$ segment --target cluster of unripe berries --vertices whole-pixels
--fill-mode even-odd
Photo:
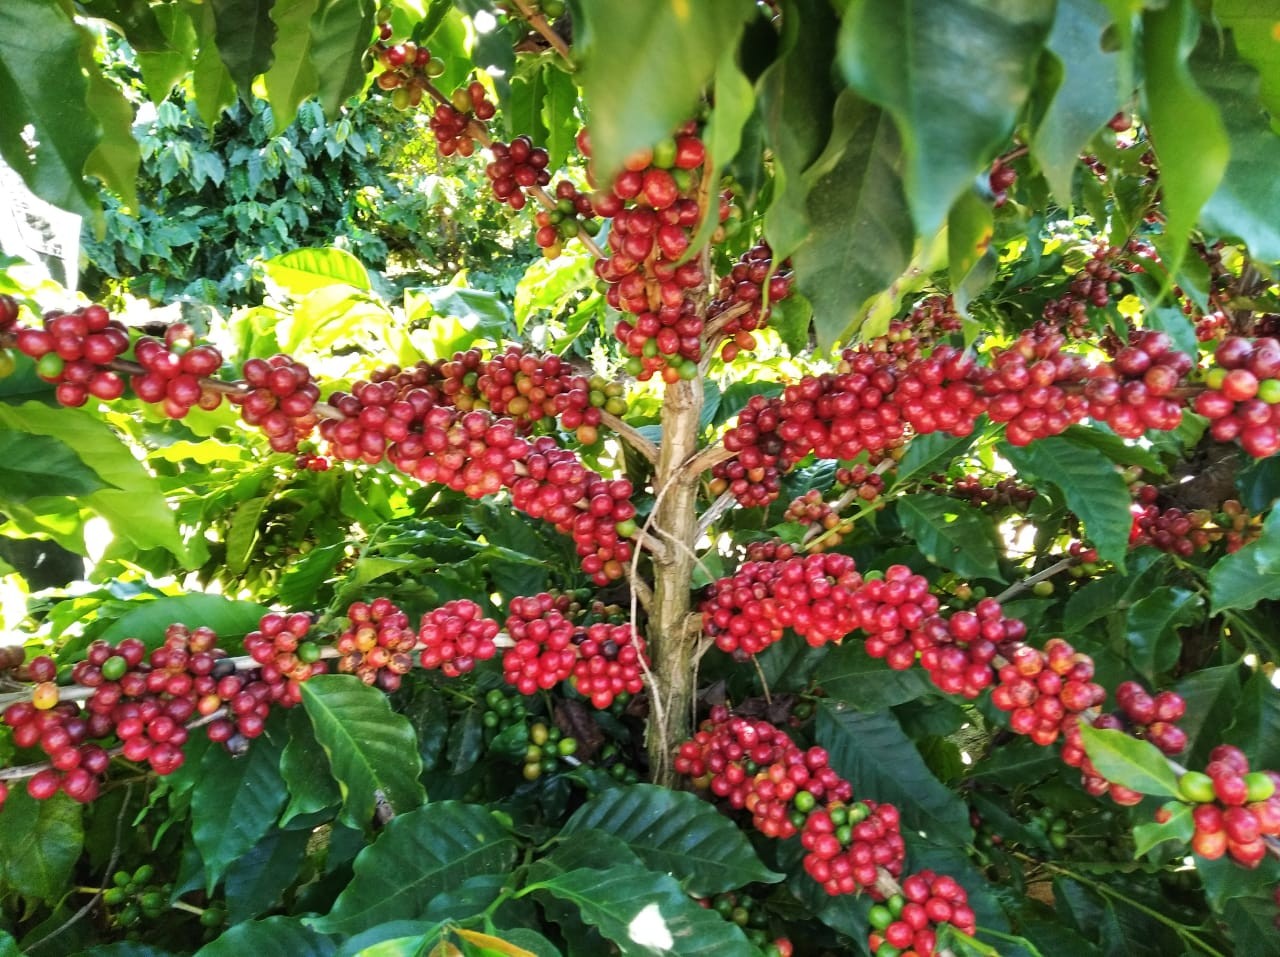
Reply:
[[[338,667],[339,672],[354,674],[364,683],[390,693],[398,690],[403,676],[411,670],[413,663],[412,653],[418,644],[418,635],[410,626],[408,616],[386,597],[379,597],[370,603],[356,602],[349,606],[346,616],[350,625],[337,639]]]
[[[1178,787],[1180,798],[1194,805],[1192,815],[1195,831],[1191,841],[1192,852],[1211,861],[1228,854],[1239,864],[1248,868],[1256,868],[1267,854],[1266,837],[1280,836],[1280,797],[1276,791],[1280,773],[1250,771],[1247,758],[1239,749],[1229,745],[1220,745],[1211,752],[1204,772],[1189,771],[1180,776]],[[1168,820],[1169,811],[1166,807],[1157,813],[1157,821]]]
[[[553,208],[538,211],[535,215],[536,232],[535,241],[542,250],[545,258],[553,259],[560,255],[564,243],[584,232],[592,237],[600,232],[601,224],[595,217],[595,211],[589,195],[580,191],[570,181],[562,180],[556,184],[554,194],[555,204]]]
[[[112,320],[107,310],[98,305],[91,305],[71,312],[51,311],[44,314],[42,328],[17,327],[15,343],[18,350],[35,360],[37,375],[45,381],[56,384],[55,395],[60,404],[73,407],[84,405],[90,396],[107,401],[119,398],[125,391],[124,379],[111,365],[128,350],[130,343],[127,329],[117,320]],[[0,310],[12,317],[7,325],[11,328],[16,321],[16,310],[5,307]]]
[[[467,86],[456,89],[451,95],[449,103],[438,103],[433,110],[429,124],[437,143],[437,150],[444,156],[459,155],[465,157],[473,155],[476,145],[474,124],[480,125],[494,116],[496,111],[494,104],[488,99],[485,87],[477,81],[472,81]],[[522,194],[518,206],[513,202],[513,208],[520,208],[524,203]]]
[[[767,910],[751,894],[741,891],[724,893],[696,900],[703,907],[715,911],[725,919],[742,928],[749,942],[759,949],[765,957],[792,957],[794,947],[790,939],[784,936],[771,937],[767,930],[769,923]]]
[[[376,86],[391,93],[392,104],[398,109],[403,110],[418,106],[421,102],[430,80],[442,75],[445,69],[443,60],[432,56],[429,49],[410,40],[394,44],[389,42],[394,34],[390,23],[381,23],[379,27],[379,37],[370,50],[382,69],[375,79]]]
[[[868,945],[873,957],[905,957],[909,955],[932,957],[936,951],[938,925],[949,924],[968,936],[976,932],[976,916],[969,904],[966,890],[952,877],[925,870],[905,877],[901,883],[901,892],[888,898],[884,903],[873,905],[867,918],[871,928]]]
[[[1196,412],[1210,419],[1210,434],[1215,440],[1223,442],[1238,440],[1247,453],[1256,457],[1266,457],[1280,450],[1280,350],[1280,340],[1269,337],[1253,340],[1231,336],[1223,340],[1214,353],[1216,366],[1205,375],[1205,390],[1196,396],[1193,405]]]

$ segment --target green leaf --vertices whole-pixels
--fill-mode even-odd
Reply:
[[[607,790],[582,806],[561,829],[562,838],[586,829],[596,829],[622,838],[649,868],[671,874],[694,896],[706,897],[754,882],[773,883],[783,878],[762,865],[743,833],[735,825],[695,795],[646,784]]]
[[[805,240],[793,254],[797,283],[814,308],[814,326],[820,347],[826,348],[852,334],[865,314],[868,301],[888,288],[903,273],[911,259],[913,238],[900,172],[901,153],[898,135],[887,115],[872,107],[848,90],[837,101],[832,138],[824,154],[804,174],[807,227]]]
[[[13,787],[0,813],[0,832],[10,837],[0,842],[0,879],[11,891],[33,899],[55,902],[65,894],[75,865],[81,854],[84,841],[81,806],[61,793],[41,802],[31,798],[24,787]]]
[[[933,689],[927,673],[917,668],[904,671],[890,670],[883,660],[875,659],[868,655],[862,640],[849,640],[831,649],[822,665],[819,677],[822,688],[833,698],[846,703],[858,711],[876,712],[917,698]]]
[[[224,647],[228,638],[241,638],[256,628],[264,612],[262,606],[249,602],[233,600],[218,594],[193,593],[185,595],[134,601],[134,606],[110,625],[98,636],[110,642],[116,642],[127,637],[138,637],[156,648],[162,642],[164,630],[172,623],[181,623],[191,627],[206,625],[217,633]]]
[[[1202,207],[1219,186],[1228,163],[1229,147],[1222,119],[1212,100],[1196,84],[1186,63],[1200,32],[1199,16],[1190,0],[1171,0],[1165,6],[1144,13],[1143,47],[1146,73],[1144,114],[1159,163],[1165,227],[1162,255],[1170,272],[1177,272],[1188,238]],[[1196,130],[1195,136],[1187,136],[1187,130]]]
[[[1216,615],[1227,609],[1249,609],[1262,600],[1280,595],[1280,509],[1274,509],[1266,516],[1259,538],[1232,554],[1224,556],[1210,570],[1208,578],[1211,600],[1211,612]]]
[[[375,842],[360,852],[354,863],[354,876],[326,916],[307,920],[311,927],[324,933],[352,934],[388,921],[411,918],[420,913],[435,896],[475,875],[502,873],[514,863],[517,847],[485,807],[443,800],[400,815],[391,820]]]
[[[1098,450],[1064,435],[1040,439],[1025,447],[1016,447],[1003,442],[999,451],[1014,465],[1021,477],[1035,477],[1037,488],[1049,483],[1061,490],[1067,505],[1084,523],[1087,535],[1097,548],[1102,559],[1113,562],[1123,570],[1132,522],[1129,493],[1123,478],[1104,454]]]
[[[342,793],[343,807],[339,820],[355,828],[369,828],[378,800],[384,800],[398,813],[418,808],[427,798],[418,778],[423,767],[411,725],[403,715],[393,713],[384,693],[363,683],[353,675],[321,675],[302,683],[303,704]]]
[[[604,870],[578,869],[529,885],[534,889],[576,906],[583,921],[599,930],[602,935],[617,946],[622,957],[661,955],[749,957],[758,953],[737,925],[724,920],[714,910],[702,907],[687,897],[672,877],[625,865]]]
[[[907,535],[930,562],[969,578],[987,578],[1003,581],[998,566],[999,557],[993,542],[995,535],[991,521],[977,509],[950,497],[929,493],[919,493],[901,497],[898,501],[898,514]]]
[[[0,500],[22,503],[43,496],[81,496],[109,487],[96,473],[83,462],[73,449],[55,437],[16,432],[0,433]]]
[[[931,773],[913,744],[890,712],[860,713],[839,702],[824,701],[819,707],[815,732],[816,742],[830,752],[831,766],[855,786],[855,797],[865,797],[897,805],[902,815],[903,829],[921,832],[928,841],[966,843],[973,839],[967,807],[961,797],[947,788]]]
[[[1203,224],[1222,235],[1243,239],[1253,256],[1266,261],[1280,261],[1280,224],[1273,212],[1280,207],[1280,180],[1273,174],[1280,165],[1280,140],[1258,98],[1259,78],[1254,69],[1241,61],[1221,55],[1218,40],[1214,38],[1201,44],[1192,60],[1192,68],[1197,81],[1221,112],[1230,146],[1230,159],[1220,184],[1200,213]]]
[[[341,800],[341,792],[330,770],[329,762],[317,740],[309,718],[303,710],[295,709],[289,715],[287,728],[289,738],[281,757],[280,771],[290,794],[290,801],[281,818],[281,826],[287,826],[295,817],[312,814],[335,805]]]
[[[1122,731],[1097,729],[1082,721],[1080,729],[1086,752],[1099,773],[1109,781],[1144,794],[1172,797],[1178,797],[1177,778],[1166,757],[1150,742],[1134,738]]]
[[[292,297],[299,298],[322,288],[338,283],[366,292],[373,288],[366,268],[351,253],[332,247],[294,250],[268,260],[262,265],[266,276]]]
[[[1008,140],[1019,111],[1029,93],[1037,59],[1052,22],[1055,4],[1049,0],[1007,0],[998,5],[972,0],[851,0],[846,8],[839,38],[839,65],[852,88],[893,115],[903,143],[907,189],[913,219],[921,236],[932,236],[943,223],[954,201]]]
[[[897,469],[895,483],[901,483],[920,474],[928,475],[941,470],[965,453],[973,443],[975,435],[953,436],[944,432],[934,432],[929,434],[913,436],[907,444],[906,451]]]
[[[276,39],[271,68],[265,73],[264,83],[274,122],[273,132],[278,136],[294,121],[300,104],[319,90],[319,79],[311,59],[312,37],[310,23],[319,6],[319,0],[276,0],[270,14],[276,28]]]
[[[192,68],[191,82],[196,101],[197,110],[206,127],[212,131],[224,109],[233,103],[236,97],[235,85],[227,68],[220,56],[215,39],[217,30],[212,4],[201,4],[199,18],[196,23],[199,52]]]
[[[153,52],[138,49],[137,56],[149,98],[154,105],[165,101],[177,82],[191,70],[197,44],[195,27],[187,10],[176,5],[165,4],[155,7],[149,7],[166,41],[166,48]]]
[[[0,155],[38,197],[60,208],[87,216],[98,204],[83,179],[84,169],[99,137],[99,126],[87,103],[88,83],[80,64],[81,34],[70,15],[71,5],[40,0],[8,0],[0,5],[0,104]],[[29,125],[34,146],[30,149],[23,135]]]
[[[1132,603],[1127,612],[1126,635],[1130,648],[1130,659],[1139,672],[1150,681],[1154,681],[1157,675],[1170,671],[1177,662],[1181,648],[1179,629],[1200,621],[1205,603],[1200,595],[1187,589],[1162,586]]]
[[[966,309],[974,294],[990,282],[990,271],[983,265],[992,261],[993,256],[990,246],[994,233],[993,211],[990,202],[973,188],[962,193],[950,211],[947,221],[947,254],[949,278],[957,296],[957,308]]]
[[[1242,690],[1230,695],[1239,685],[1229,685],[1222,705],[1214,709],[1212,714],[1220,723],[1215,727],[1208,721],[1204,722],[1207,730],[1216,731],[1222,742],[1234,744],[1242,749],[1254,768],[1280,768],[1280,693],[1271,682],[1269,676],[1261,671],[1256,671],[1246,679]],[[1235,666],[1225,666],[1214,671],[1230,669],[1234,677],[1239,671]],[[1225,733],[1221,731],[1222,725],[1230,723]],[[1190,717],[1192,703],[1189,699],[1188,712]],[[1204,754],[1206,760],[1209,748],[1205,747]],[[1206,672],[1198,672],[1193,678]]]
[[[803,243],[808,233],[807,190],[801,174],[821,155],[832,134],[832,119],[837,95],[829,71],[812,69],[814,64],[832,62],[838,25],[833,7],[827,0],[794,0],[782,21],[782,37],[780,54],[762,76],[758,84],[762,119],[774,165],[773,200],[765,214],[765,235],[779,259],[790,255]]]
[[[275,0],[207,0],[213,11],[216,27],[216,41],[219,55],[225,65],[232,80],[247,98],[252,79],[268,70],[272,61],[272,49],[276,36],[276,26],[270,15]]]
[[[1215,0],[1213,11],[1214,17],[1232,32],[1232,37],[1240,55],[1261,74],[1261,97],[1272,116],[1280,115],[1280,47],[1275,38],[1275,12],[1269,0]]]
[[[206,887],[210,892],[230,866],[257,844],[273,827],[287,797],[287,790],[278,770],[282,745],[278,740],[279,732],[270,729],[253,741],[247,754],[235,758],[223,747],[209,747],[201,761],[200,774],[191,798],[192,837],[205,865]]]
[[[1191,806],[1180,801],[1169,801],[1162,808],[1172,816],[1164,823],[1152,822],[1137,825],[1133,830],[1135,842],[1135,858],[1142,857],[1159,844],[1169,841],[1174,841],[1184,844],[1189,842],[1195,831]]]
[[[602,179],[616,173],[630,154],[657,143],[695,113],[702,93],[724,51],[735,46],[743,24],[754,8],[750,0],[650,0],[642,5],[620,0],[593,0],[579,8],[581,15],[575,19],[575,51],[582,50],[582,65],[579,75],[584,94],[597,174]]]
[[[140,147],[132,132],[134,111],[118,84],[107,79],[98,67],[93,54],[99,39],[84,29],[81,51],[81,60],[88,79],[86,101],[88,108],[101,125],[101,136],[85,163],[84,172],[97,178],[120,197],[128,207],[136,207],[138,203],[136,185],[141,159]]]
[[[1068,440],[1078,445],[1085,445],[1099,450],[1111,461],[1124,466],[1137,465],[1154,474],[1167,474],[1167,469],[1158,456],[1135,442],[1121,438],[1104,425],[1093,424],[1089,426],[1077,425],[1069,427],[1063,434]],[[1147,310],[1143,320],[1150,324],[1154,310]],[[1160,326],[1163,331],[1172,331],[1166,326]],[[1181,310],[1173,310],[1181,316]],[[1194,327],[1191,331],[1194,342]]]
[[[110,486],[77,499],[77,503],[105,517],[117,535],[131,541],[140,549],[164,547],[182,561],[189,561],[191,556],[184,542],[173,511],[169,508],[160,485],[135,458],[131,451],[111,429],[84,409],[53,408],[31,401],[15,406],[0,404],[0,425],[21,432],[54,437],[74,450],[83,462],[90,462],[102,480]]]
[[[1060,0],[1047,43],[1048,52],[1056,62],[1060,78],[1044,116],[1031,139],[1031,153],[1043,172],[1055,196],[1065,204],[1072,198],[1072,181],[1081,153],[1097,131],[1120,107],[1120,56],[1104,44],[1104,34],[1112,21],[1107,10],[1096,0]]]
[[[236,508],[228,525],[226,533],[226,566],[229,571],[237,575],[243,573],[247,566],[259,537],[259,522],[264,511],[271,500],[268,496],[258,496],[240,503]]]
[[[1274,957],[1280,953],[1280,938],[1276,935],[1275,916],[1275,901],[1273,896],[1264,894],[1255,896],[1234,898],[1227,901],[1223,907],[1223,919],[1229,929],[1230,936],[1237,949],[1237,953],[1260,957]]]
[[[546,92],[542,106],[542,119],[547,129],[547,138],[545,143],[549,156],[548,169],[560,169],[575,147],[575,138],[578,126],[575,110],[578,102],[577,88],[568,74],[558,69],[549,69],[546,74]]]
[[[0,929],[0,957],[20,957],[21,953],[15,940],[10,934]]]
[[[233,863],[227,870],[224,887],[229,922],[234,925],[275,908],[286,889],[297,879],[303,863],[308,843],[313,836],[309,830],[287,831],[272,828],[259,843]]]
[[[259,921],[252,921],[236,925],[196,952],[196,957],[243,957],[248,954],[258,957],[332,957],[336,950],[334,943],[329,939],[304,926],[300,920],[290,917],[276,916]]]

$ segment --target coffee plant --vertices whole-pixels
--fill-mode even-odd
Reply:
[[[276,124],[266,154],[320,178],[326,151],[279,135],[301,112],[337,123],[369,106],[403,117],[406,155],[485,185],[488,223],[523,238],[524,273],[510,292],[459,272],[435,287],[374,277],[356,247],[265,248],[243,267],[262,279],[262,300],[225,313],[77,299],[17,259],[0,262],[0,535],[33,543],[0,563],[0,954],[635,955],[1280,954],[1280,635],[1280,260],[1275,17],[1243,0],[949,2],[420,0],[6,1],[0,14],[0,73],[10,91],[0,153],[39,196],[96,224],[149,202],[120,71],[168,117],[187,101],[215,132],[224,113]],[[81,578],[32,591],[41,564],[62,552],[86,557]],[[198,146],[137,129],[161,164]],[[361,228],[403,230],[398,210],[368,208]],[[156,290],[199,279],[176,264]]]

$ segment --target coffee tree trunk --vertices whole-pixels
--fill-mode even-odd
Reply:
[[[654,782],[670,786],[674,781],[670,765],[672,747],[690,734],[696,682],[696,653],[700,635],[697,616],[691,608],[691,587],[697,524],[697,476],[684,467],[697,450],[703,395],[701,379],[675,382],[667,387],[661,416],[662,438],[654,485],[657,501],[649,531],[661,544],[654,556],[654,590],[649,629],[653,673],[650,720],[647,744]]]

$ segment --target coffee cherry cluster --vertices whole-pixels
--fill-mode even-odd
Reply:
[[[487,92],[481,83],[473,81],[465,87],[460,87],[453,92],[448,103],[437,104],[428,123],[436,140],[439,153],[443,156],[459,155],[466,158],[472,156],[476,147],[474,123],[483,128],[482,123],[495,116],[496,108],[487,98]],[[523,206],[523,195],[519,202]]]
[[[512,598],[508,607],[509,615],[504,628],[515,644],[504,652],[502,662],[504,679],[524,695],[531,695],[540,690],[550,689],[573,673],[578,654],[574,644],[575,626],[557,607],[557,599],[545,592],[534,596]]]
[[[1038,495],[1033,487],[1018,482],[1016,478],[1004,478],[988,486],[978,475],[964,475],[950,482],[944,475],[936,474],[930,478],[938,486],[945,489],[947,494],[976,506],[991,506],[997,508],[1010,508],[1025,509]]]
[[[118,926],[128,928],[135,927],[145,919],[155,919],[168,911],[173,888],[172,883],[155,883],[155,868],[149,864],[143,864],[132,873],[122,870],[116,871],[112,876],[111,886],[102,891],[102,902],[107,908],[116,909],[111,920]]]
[[[706,899],[696,899],[700,906],[715,911],[725,919],[741,927],[749,942],[759,949],[765,957],[791,957],[794,950],[792,942],[786,937],[771,937],[767,932],[769,925],[768,913],[760,901],[743,891],[720,893]]]
[[[701,606],[704,633],[713,638],[720,649],[744,658],[758,653],[781,638],[788,627],[815,647],[840,639],[859,626],[861,619],[855,602],[862,580],[851,557],[829,553],[769,562],[745,562],[734,575],[714,582]]]
[[[899,814],[896,806],[867,801],[850,804],[834,803],[808,814],[801,832],[801,844],[807,852],[803,860],[804,870],[831,896],[867,891],[874,900],[885,896],[878,886],[881,869],[896,877],[901,873],[905,857],[905,846],[899,830]]]
[[[725,706],[715,706],[693,737],[680,745],[673,765],[677,773],[690,777],[697,788],[709,790],[734,808],[750,811],[754,826],[768,837],[784,838],[794,835],[814,812],[818,802],[842,802],[852,798],[852,787],[831,768],[826,750],[816,747],[803,751],[783,731],[764,721],[731,715]]]
[[[553,259],[560,255],[564,244],[584,231],[592,237],[600,232],[601,224],[595,217],[595,211],[589,195],[580,191],[568,180],[559,180],[554,191],[555,207],[535,213],[536,234],[534,239],[546,258]]]
[[[908,953],[926,957],[932,957],[936,952],[938,925],[947,924],[968,935],[976,933],[976,916],[968,903],[967,892],[952,877],[925,870],[906,877],[901,883],[901,894],[892,896],[885,903],[874,905],[867,916],[871,929],[868,944],[873,957],[896,957]]]
[[[1217,348],[1214,354],[1216,366],[1205,375],[1206,390],[1195,398],[1193,405],[1196,412],[1210,419],[1210,434],[1215,440],[1223,442],[1238,440],[1247,453],[1255,457],[1267,457],[1280,450],[1280,355],[1280,340],[1269,337],[1252,340],[1229,335]]]
[[[47,756],[52,766],[41,770],[27,780],[27,793],[36,800],[47,800],[60,791],[80,803],[87,803],[98,796],[101,778],[110,763],[110,754],[100,745],[90,740],[88,723],[73,702],[58,703],[47,709],[38,708],[36,702],[18,702],[5,709],[2,722],[12,729],[14,745],[19,748],[38,748]],[[7,783],[0,791],[0,808],[9,794]]]
[[[1093,682],[1094,666],[1090,657],[1078,652],[1064,639],[1049,639],[1043,651],[1027,645],[1020,645],[1007,653],[1008,662],[997,670],[999,683],[992,693],[992,702],[997,708],[1010,714],[1010,728],[1017,734],[1026,735],[1041,746],[1051,745],[1068,727],[1072,727],[1078,715],[1102,703],[1106,696],[1105,689]],[[1071,749],[1064,750],[1064,761],[1073,765]]]
[[[560,767],[561,759],[572,758],[578,749],[578,740],[572,737],[565,736],[559,728],[553,725],[549,726],[543,721],[535,721],[528,729],[528,743],[522,756],[522,777],[528,781],[536,780],[543,775],[556,772]],[[523,724],[524,719],[520,718],[519,723]]]
[[[90,396],[106,401],[118,399],[124,393],[124,380],[110,365],[130,347],[127,328],[99,305],[91,305],[71,312],[51,311],[43,316],[43,328],[17,327],[15,342],[17,349],[36,361],[36,374],[45,381],[56,384],[55,397],[63,405],[74,407],[83,406]],[[0,325],[0,331],[15,326],[18,310],[10,297],[13,308],[0,307],[0,313],[9,320]]]
[[[947,619],[935,615],[925,620],[918,631],[912,635],[912,644],[920,649],[920,661],[935,685],[947,694],[960,694],[971,699],[977,697],[996,678],[993,663],[998,649],[1016,646],[1027,630],[1022,620],[1005,617],[999,603],[990,598],[984,598],[977,603],[972,611],[957,611]]]
[[[546,168],[549,161],[549,153],[541,147],[534,147],[530,138],[522,135],[515,138],[509,145],[496,140],[488,147],[494,159],[486,165],[485,172],[495,197],[515,210],[522,209],[527,201],[523,190],[550,185],[550,174]]]
[[[494,639],[499,631],[498,622],[483,616],[480,606],[468,600],[453,600],[425,615],[416,638],[422,646],[420,661],[422,667],[430,669],[438,668],[448,677],[455,677],[472,670],[477,662],[491,659],[497,653]]]
[[[285,706],[293,706],[301,702],[300,685],[311,677],[326,672],[326,665],[320,660],[320,648],[312,641],[306,640],[314,620],[310,614],[300,612],[291,614],[269,613],[261,618],[257,629],[246,635],[244,643],[246,652],[262,667],[262,678],[270,684],[284,681],[286,690],[284,700]]]
[[[1171,397],[1193,365],[1191,357],[1172,348],[1171,339],[1165,332],[1148,330],[1131,333],[1128,344],[1117,352],[1112,362],[1096,367],[1085,387],[1085,395],[1088,399],[1088,414],[1097,421],[1104,421],[1118,434],[1130,438],[1138,438],[1149,428],[1169,431],[1181,424],[1181,404]]]
[[[1179,778],[1179,793],[1183,799],[1195,805],[1192,815],[1195,831],[1191,841],[1192,852],[1212,861],[1228,854],[1239,864],[1247,868],[1256,868],[1268,852],[1264,837],[1280,835],[1280,796],[1277,792],[1280,776],[1274,772],[1250,772],[1247,758],[1239,749],[1229,745],[1220,745],[1211,752],[1204,772],[1188,771]]]
[[[356,675],[362,682],[390,693],[398,690],[402,678],[413,666],[412,654],[418,643],[418,635],[410,626],[408,616],[386,597],[379,597],[370,603],[356,602],[349,606],[346,616],[351,625],[337,638],[338,671]]]
[[[1094,249],[1089,260],[1081,271],[1072,280],[1066,293],[1057,299],[1048,301],[1043,308],[1043,316],[1046,321],[1061,326],[1068,335],[1082,339],[1088,335],[1088,311],[1090,307],[1101,309],[1108,307],[1112,296],[1121,294],[1123,290],[1119,284],[1124,277],[1112,264],[1118,251],[1104,245]]]
[[[642,691],[644,686],[642,661],[647,667],[644,639],[628,624],[613,625],[599,621],[574,635],[579,656],[573,665],[572,678],[578,692],[590,699],[593,707],[603,710],[611,706],[616,696],[621,694],[634,695]]]
[[[866,465],[858,464],[851,468],[841,466],[836,469],[835,479],[837,486],[847,490],[856,490],[857,498],[864,502],[872,502],[881,496],[886,486],[886,480],[882,473],[869,469]]]
[[[242,417],[246,423],[259,427],[268,436],[272,450],[279,452],[296,452],[300,442],[311,435],[318,421],[315,408],[320,393],[307,366],[282,353],[266,359],[251,359],[244,362],[243,373],[248,391],[242,394],[231,394],[230,401],[240,407]]]
[[[788,263],[784,263],[773,273],[773,254],[768,244],[762,242],[745,252],[727,275],[721,278],[716,295],[707,305],[707,322],[712,323],[722,314],[741,303],[747,310],[727,323],[720,333],[727,339],[720,355],[727,362],[731,361],[742,351],[752,351],[756,346],[756,339],[751,333],[767,326],[773,304],[788,297],[792,291],[793,279]]]
[[[893,670],[904,670],[915,664],[917,652],[931,646],[924,641],[923,625],[938,612],[939,600],[930,593],[928,581],[923,576],[915,575],[907,566],[895,565],[887,569],[883,576],[867,580],[854,600],[859,625],[868,635],[864,646],[871,657],[885,659]]]
[[[445,71],[445,64],[439,57],[432,57],[430,50],[409,40],[393,44],[388,42],[392,36],[392,26],[388,23],[381,23],[379,27],[379,40],[372,46],[372,53],[383,70],[374,80],[379,89],[391,92],[392,105],[398,109],[403,110],[418,106],[422,100],[430,79],[440,76]]]
[[[1185,715],[1186,707],[1184,699],[1175,692],[1166,690],[1151,695],[1137,681],[1127,681],[1120,684],[1115,690],[1119,713],[1100,715],[1093,723],[1095,727],[1122,730],[1133,736],[1149,740],[1168,756],[1176,756],[1186,748],[1188,740],[1186,733],[1175,724]]]
[[[783,520],[807,526],[819,524],[828,529],[834,529],[840,522],[839,517],[827,502],[821,490],[812,489],[790,502],[784,513]]]

